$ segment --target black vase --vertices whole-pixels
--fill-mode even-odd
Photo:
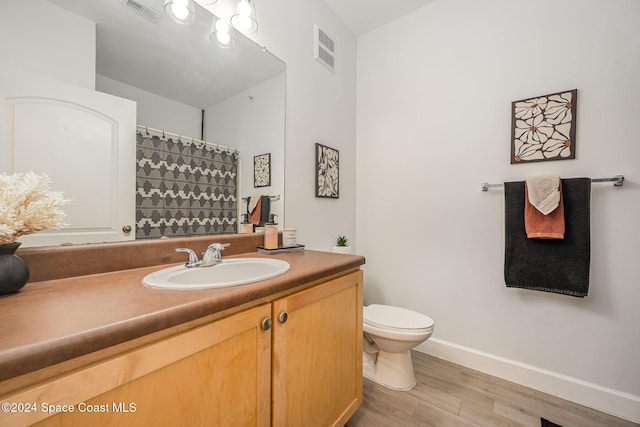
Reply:
[[[0,295],[15,293],[25,285],[29,278],[29,270],[26,264],[19,256],[15,255],[15,252],[21,244],[18,242],[7,244],[0,244]]]

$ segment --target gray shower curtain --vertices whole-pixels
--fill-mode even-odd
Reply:
[[[210,145],[201,144],[188,140],[165,138],[137,131],[136,216],[136,239],[182,236],[193,236],[230,233],[235,233],[237,228],[237,205],[238,201],[237,186],[238,154],[225,151]]]

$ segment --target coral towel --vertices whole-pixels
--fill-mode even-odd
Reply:
[[[525,183],[525,199],[524,218],[526,234],[528,238],[548,239],[564,239],[565,229],[564,209],[562,197],[562,183],[559,177],[542,176],[531,179],[527,179]]]

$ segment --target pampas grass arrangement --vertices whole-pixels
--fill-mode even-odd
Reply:
[[[44,174],[39,175],[33,172],[9,174],[0,173],[0,244],[8,244],[16,242],[20,236],[34,233],[43,230],[60,229],[67,225],[63,220],[66,215],[61,208],[69,201],[64,198],[62,192],[50,191],[51,181],[48,175]]]

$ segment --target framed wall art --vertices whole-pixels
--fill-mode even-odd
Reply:
[[[511,157],[511,164],[526,163],[540,161],[574,159],[576,147],[576,121],[577,89],[512,102]]]
[[[323,198],[339,198],[339,151],[333,148],[317,143],[315,147],[316,170],[315,175],[315,196]]]
[[[271,185],[271,174],[270,153],[254,156],[254,187],[266,187]]]

